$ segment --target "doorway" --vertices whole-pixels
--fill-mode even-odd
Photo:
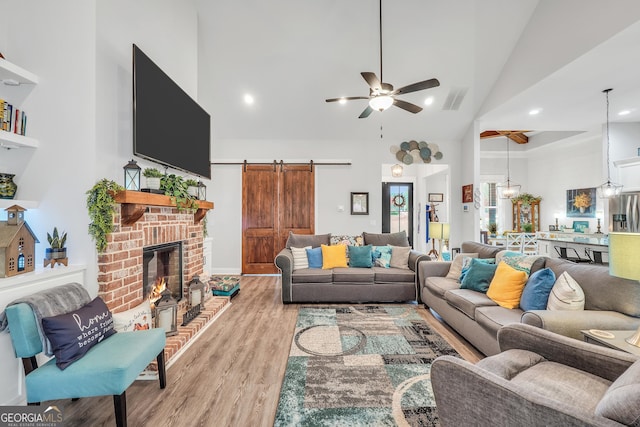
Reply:
[[[413,183],[385,182],[382,185],[382,199],[383,203],[382,208],[382,233],[392,233],[405,231],[409,240],[409,244],[413,247]]]

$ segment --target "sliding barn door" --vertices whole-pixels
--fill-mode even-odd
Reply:
[[[285,245],[289,231],[300,234],[314,234],[314,173],[309,166],[287,165],[247,165],[243,177],[243,217],[242,274],[268,274],[277,272],[273,259]]]

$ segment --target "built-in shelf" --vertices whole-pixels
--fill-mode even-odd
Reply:
[[[621,168],[635,166],[640,166],[640,156],[636,157],[634,157],[625,159],[617,160],[613,162],[616,167],[620,167]]]
[[[11,206],[16,205],[20,206],[26,209],[36,209],[40,203],[37,201],[26,200],[12,199],[0,199],[0,209],[4,210],[5,209]]]
[[[2,80],[4,84],[9,85],[32,84],[38,84],[38,77],[34,74],[6,60],[0,58],[0,80]]]
[[[0,147],[7,149],[11,149],[24,147],[33,148],[38,148],[39,144],[38,140],[26,136],[0,130]]]
[[[164,195],[135,191],[122,191],[115,194],[115,198],[116,202],[121,204],[121,223],[124,225],[132,225],[145,214],[147,206],[176,207],[175,199]],[[208,210],[215,208],[212,202],[199,200],[198,203],[198,208],[194,214],[194,222],[196,223],[203,219]]]

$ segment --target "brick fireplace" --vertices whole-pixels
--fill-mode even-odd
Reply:
[[[113,312],[119,312],[135,307],[143,301],[143,248],[178,242],[182,243],[183,254],[182,279],[184,284],[188,284],[193,275],[203,273],[203,238],[202,223],[194,221],[194,213],[180,212],[176,208],[149,206],[146,211],[134,224],[125,225],[122,219],[122,205],[120,205],[120,212],[114,215],[114,230],[108,237],[108,243],[106,251],[98,255],[98,275],[99,295]]]

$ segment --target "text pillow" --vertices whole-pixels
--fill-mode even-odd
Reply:
[[[410,269],[408,264],[411,247],[405,247],[388,245],[392,248],[390,263],[390,267],[394,268],[405,269]]]
[[[131,309],[121,312],[112,314],[113,317],[114,327],[117,332],[124,332],[150,329],[152,326],[152,316],[149,299]]]
[[[348,246],[349,264],[350,267],[366,268],[370,268],[373,266],[372,261],[372,245],[367,245],[365,246]]]
[[[553,271],[549,268],[545,268],[534,273],[529,277],[522,294],[520,304],[521,309],[525,311],[532,310],[545,310],[547,306],[548,301],[551,290],[556,280],[556,277]]]
[[[470,265],[462,281],[460,288],[463,289],[469,289],[481,292],[486,293],[495,274],[497,265],[480,261],[478,258],[470,258]]]
[[[547,305],[547,310],[584,310],[585,299],[584,292],[577,282],[565,271],[557,279],[551,290]]]
[[[311,248],[311,246],[307,246],[303,248],[290,247],[293,257],[293,270],[304,269],[309,268],[309,264],[306,250]]]
[[[494,276],[487,291],[487,296],[499,305],[509,309],[514,309],[519,307],[522,293],[528,278],[528,273],[518,270],[510,266],[506,262],[502,261],[498,265]]]
[[[321,245],[322,257],[322,269],[329,269],[341,267],[348,268],[346,256],[346,251],[347,247],[344,245],[337,245],[333,246],[325,245]]]
[[[51,343],[57,366],[62,370],[81,358],[94,346],[115,333],[112,314],[102,300],[97,296],[94,300],[79,309],[69,313],[56,316],[43,318],[42,323],[43,331]]]

